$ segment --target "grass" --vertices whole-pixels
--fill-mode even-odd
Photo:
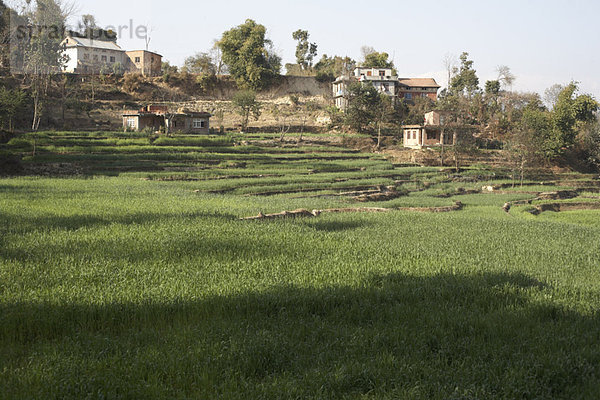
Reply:
[[[509,215],[500,208],[505,202],[535,197],[524,193],[474,194],[437,198],[432,195],[472,184],[452,181],[437,168],[397,168],[369,153],[349,162],[312,159],[288,159],[283,151],[273,165],[259,158],[238,169],[215,164],[202,171],[180,173],[207,180],[191,181],[143,180],[139,178],[168,176],[168,171],[144,172],[133,158],[130,171],[111,178],[93,173],[83,178],[25,177],[0,179],[0,386],[3,399],[160,398],[336,398],[487,399],[596,398],[600,392],[600,245],[600,211],[547,212],[535,217],[517,207]],[[462,201],[466,207],[458,213],[432,214],[398,211],[382,214],[324,214],[317,218],[265,221],[239,221],[239,217],[299,208],[318,209],[358,205],[347,197],[303,197],[293,193],[270,196],[241,196],[266,189],[293,188],[335,193],[335,176],[371,185],[393,181],[389,173],[415,181],[409,190],[419,189],[419,181],[431,182],[431,188],[386,202],[359,204],[380,207],[436,207]],[[231,173],[251,174],[258,171],[277,171],[280,177],[208,179]],[[231,188],[228,194],[195,193],[195,190]],[[360,168],[354,171],[329,172],[334,165]],[[462,176],[489,177],[490,173],[467,170]],[[170,167],[187,166],[184,160],[171,160]],[[69,161],[68,155],[54,154],[52,160]],[[323,172],[307,173],[319,163]]]

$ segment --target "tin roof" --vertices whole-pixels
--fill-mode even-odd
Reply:
[[[67,37],[63,43],[67,48],[72,47],[81,47],[94,48],[106,50],[111,50],[123,52],[125,51],[113,41],[96,40],[89,38],[71,37]]]

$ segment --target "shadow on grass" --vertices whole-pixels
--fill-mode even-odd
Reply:
[[[62,216],[58,215],[38,216],[33,216],[21,215],[17,216],[0,214],[0,221],[13,232],[25,233],[35,231],[43,231],[59,229],[62,230],[77,230],[83,228],[98,227],[116,224],[125,224],[123,225],[154,223],[176,219],[184,219],[213,218],[229,220],[234,220],[238,217],[232,214],[213,212],[192,212],[176,213],[145,212],[122,215],[116,215],[112,214],[105,217],[101,217],[96,215],[76,215]]]
[[[358,221],[333,221],[314,219],[304,223],[308,226],[318,231],[331,232],[342,232],[357,229],[368,225],[368,222],[364,220]]]
[[[549,287],[524,275],[485,274],[474,276],[439,275],[431,277],[416,277],[394,274],[371,277],[358,287],[333,287],[318,289],[282,286],[264,292],[212,297],[197,301],[175,300],[168,303],[147,302],[100,305],[2,304],[0,311],[0,378],[6,398],[329,398],[350,397],[448,399],[537,398],[590,398],[600,386],[600,323],[597,317],[584,316],[542,300]]]

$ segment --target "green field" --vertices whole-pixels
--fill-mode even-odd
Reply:
[[[0,150],[23,156],[26,176],[0,178],[0,399],[216,399],[220,398],[527,399],[598,399],[600,393],[600,210],[544,212],[536,216],[526,212],[540,202],[516,206],[507,214],[501,207],[507,202],[536,198],[531,192],[585,187],[577,201],[600,203],[597,176],[547,176],[548,185],[533,177],[524,187],[507,187],[495,193],[460,194],[486,185],[512,182],[505,172],[482,167],[457,172],[414,166],[395,166],[381,155],[349,150],[342,139],[311,134],[303,144],[266,143],[267,137],[150,138],[125,133],[47,133],[16,138]],[[463,202],[460,212],[433,213],[398,210],[382,213],[324,213],[314,218],[243,221],[240,217],[305,208],[309,210],[343,207],[441,207]],[[361,202],[340,193],[373,189],[382,186],[394,186],[405,195],[385,202]]]

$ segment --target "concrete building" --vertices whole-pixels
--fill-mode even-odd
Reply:
[[[149,129],[155,132],[183,133],[196,134],[210,134],[210,120],[211,114],[206,112],[197,112],[185,110],[179,110],[176,112],[170,112],[166,106],[146,106],[139,110],[128,110],[123,112],[123,127],[125,130],[138,131]]]
[[[146,76],[160,76],[162,67],[162,56],[156,53],[144,50],[130,51],[123,50],[116,42],[116,37],[97,36],[84,37],[70,33],[62,43],[64,49],[63,54],[67,60],[62,72],[77,74],[98,74],[102,72],[111,73],[123,73],[127,72],[140,73]]]
[[[77,74],[98,74],[104,69],[112,70],[115,65],[120,66],[124,71],[128,60],[125,51],[118,46],[115,41],[69,36],[61,43],[64,47],[63,53],[67,60],[63,72]]]
[[[453,135],[450,131],[450,129],[445,130],[445,120],[446,116],[444,112],[436,111],[432,111],[432,112],[425,114],[424,123],[421,125],[406,125],[402,127],[404,138],[404,147],[419,149],[424,147],[441,146],[442,144],[442,139],[444,145],[453,145]]]
[[[388,95],[394,102],[399,99],[403,99],[408,102],[413,102],[416,98],[423,97],[427,97],[435,101],[437,100],[437,93],[440,87],[433,78],[416,79],[410,78],[400,78],[394,74],[394,70],[387,68],[369,68],[359,67],[354,69],[353,76],[341,76],[336,79],[333,84],[333,92],[334,102],[337,108],[344,111],[348,105],[348,88],[354,82],[360,82],[373,85],[379,92]]]
[[[400,78],[398,81],[398,89],[397,94],[398,98],[403,99],[408,102],[411,102],[421,97],[428,97],[433,101],[437,101],[437,93],[440,88],[434,78]]]
[[[128,60],[127,69],[130,72],[135,72],[143,74],[145,76],[160,76],[162,69],[162,56],[156,53],[144,50],[138,50],[134,51],[127,51],[126,54]]]

